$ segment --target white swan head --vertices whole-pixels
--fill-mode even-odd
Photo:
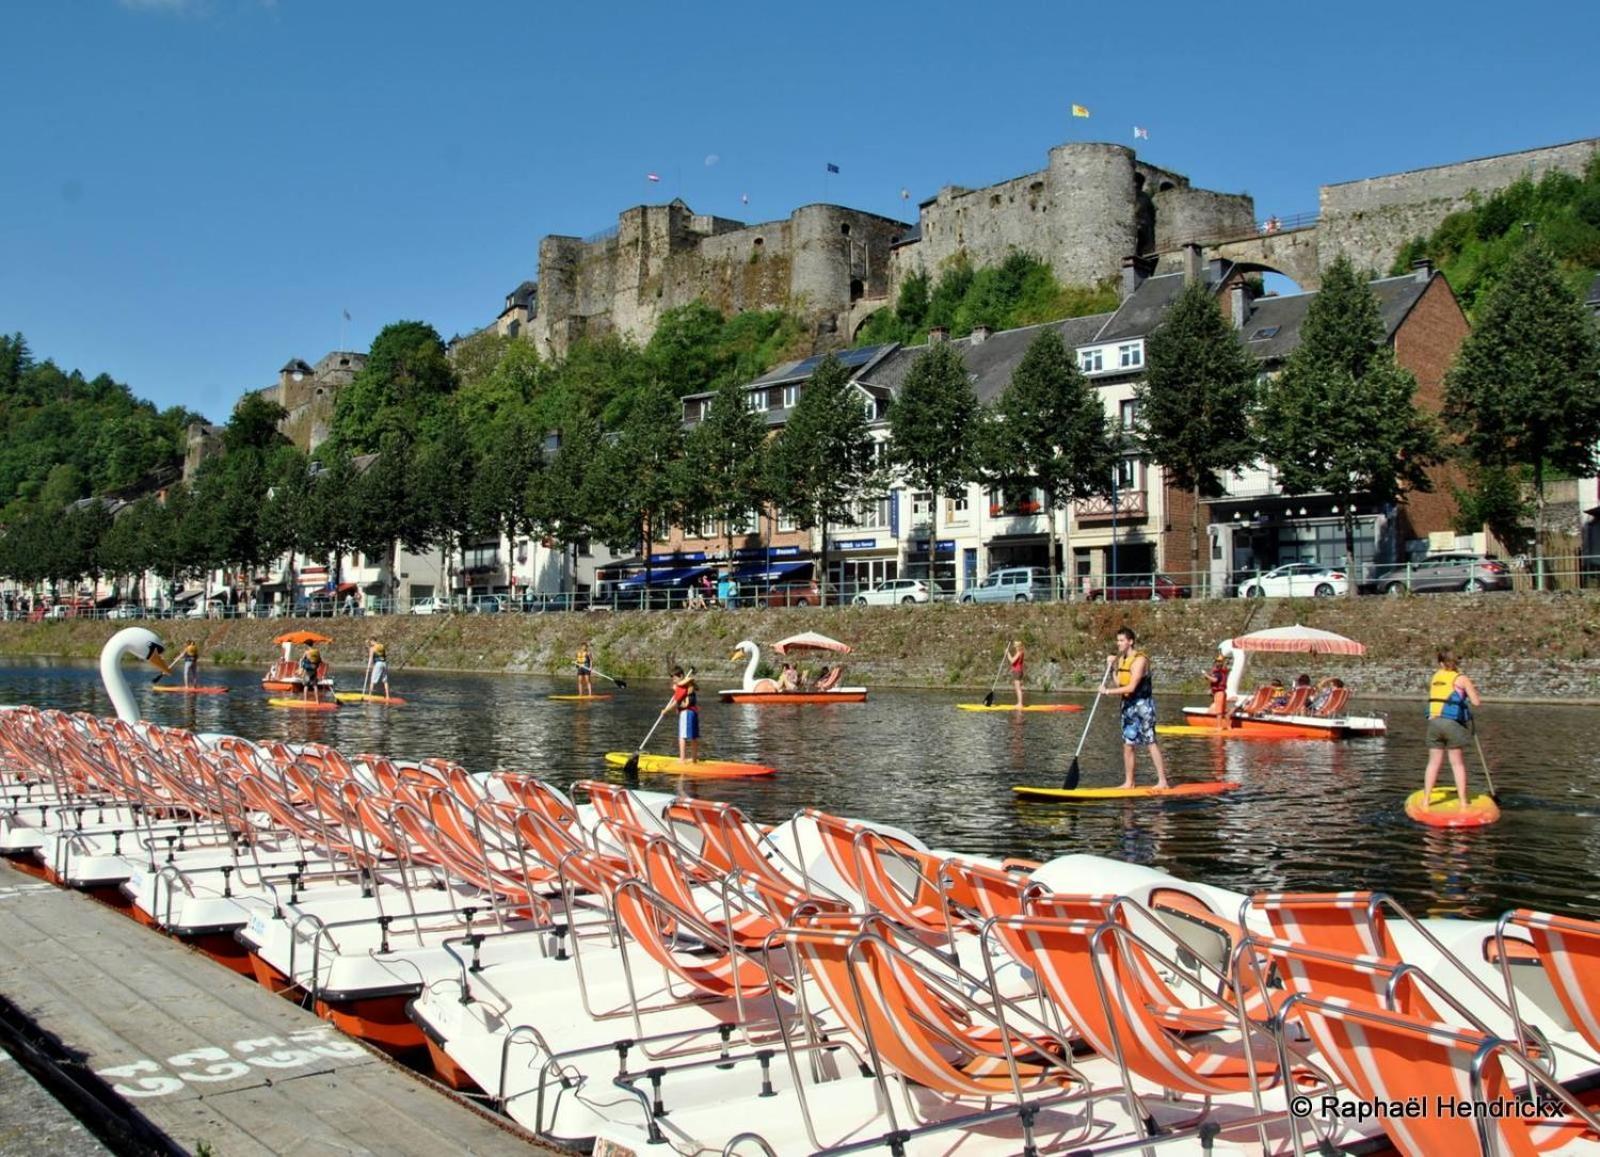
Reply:
[[[750,640],[744,640],[738,643],[730,656],[733,661],[743,657],[749,657],[743,679],[743,690],[750,691],[754,689],[756,681],[755,673],[759,664],[760,654],[759,648],[756,643]]]
[[[163,658],[164,646],[159,636],[146,628],[130,627],[117,632],[105,643],[100,656],[100,670],[104,684],[120,719],[128,723],[138,723],[140,716],[120,664],[121,658],[126,655],[155,666],[163,674],[170,673],[170,666]]]

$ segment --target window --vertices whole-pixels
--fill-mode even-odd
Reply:
[[[885,495],[875,498],[863,499],[856,504],[854,521],[856,526],[878,528],[890,525],[890,504],[893,500],[892,496]]]
[[[864,411],[866,420],[870,423],[876,420],[877,416],[877,403],[875,398],[868,397],[864,404]]]
[[[684,538],[708,538],[708,524],[705,516],[694,516],[685,518],[682,528]]]
[[[912,522],[920,522],[931,518],[933,501],[932,492],[916,492],[912,494],[911,507]]]
[[[591,543],[589,538],[585,537],[577,540],[575,547],[576,554],[580,557],[592,557]]]
[[[797,383],[793,385],[788,385],[783,388],[783,400],[782,404],[785,409],[793,409],[798,404],[801,388]]]
[[[776,522],[776,527],[779,532],[791,532],[798,529],[796,520],[792,514],[780,510],[777,515]]]
[[[954,498],[947,498],[945,508],[945,518],[947,522],[965,522],[968,516],[969,504],[967,496],[964,492],[961,496]]]
[[[1119,403],[1119,427],[1124,431],[1131,431],[1137,427],[1139,412],[1139,404],[1137,399],[1125,399]]]
[[[871,455],[871,461],[874,469],[883,469],[890,465],[891,452],[889,443],[886,439],[872,442]]]
[[[1253,341],[1267,340],[1275,336],[1279,333],[1281,327],[1276,325],[1259,328],[1254,331],[1248,340]]]
[[[727,533],[731,535],[741,535],[750,533],[758,524],[759,514],[756,510],[744,510],[727,521]]]
[[[991,491],[989,498],[989,517],[1004,517],[1021,516],[1037,514],[1043,509],[1042,494],[1037,488],[1019,487],[1020,488]]]
[[[1115,485],[1119,490],[1130,491],[1140,489],[1140,462],[1138,458],[1132,457],[1123,457],[1118,463],[1115,469]]]
[[[755,412],[766,412],[769,407],[769,396],[766,390],[751,391],[747,396],[747,408]]]
[[[1118,364],[1120,368],[1135,368],[1141,366],[1143,350],[1142,343],[1136,342],[1118,346]]]
[[[1097,373],[1103,370],[1103,350],[1099,348],[1079,350],[1079,369],[1085,373]]]

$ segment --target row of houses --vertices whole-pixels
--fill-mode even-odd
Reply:
[[[1048,565],[1049,519],[1061,545],[1060,569],[1073,583],[1098,585],[1108,577],[1188,571],[1191,494],[1172,486],[1161,467],[1133,449],[1131,440],[1114,479],[1115,497],[1078,501],[1061,511],[1044,511],[1039,491],[1009,492],[971,484],[960,498],[938,498],[893,486],[859,504],[853,525],[830,529],[830,581],[849,591],[906,575],[924,576],[930,536],[935,542],[934,577],[946,590],[961,592],[1002,566]],[[1123,299],[1115,312],[994,333],[982,328],[949,344],[961,354],[980,402],[990,403],[1006,388],[1019,361],[1042,327],[1056,329],[1101,397],[1109,421],[1130,432],[1138,420],[1135,392],[1145,373],[1147,340],[1189,281],[1200,280],[1211,291],[1266,375],[1276,372],[1295,348],[1313,294],[1258,295],[1253,268],[1202,258],[1193,246],[1181,271],[1152,277],[1132,258],[1124,266]],[[1343,565],[1342,512],[1328,495],[1287,495],[1265,465],[1232,475],[1225,494],[1201,511],[1210,542],[1204,572],[1183,582],[1221,591],[1234,575],[1291,562]],[[1420,405],[1438,410],[1444,376],[1469,328],[1465,316],[1444,276],[1424,262],[1407,274],[1371,282],[1396,360],[1418,378]],[[1356,501],[1359,566],[1422,554],[1431,544],[1455,546],[1450,498],[1442,487],[1394,507]],[[844,357],[868,415],[873,439],[888,443],[888,407],[925,346],[889,345],[853,350]],[[752,560],[776,549],[793,572],[818,555],[819,535],[797,529],[773,511],[752,512],[735,531],[735,546]],[[797,403],[821,358],[810,358],[779,367],[745,387],[749,405],[777,430]],[[653,562],[686,565],[715,559],[726,543],[721,527],[676,527],[652,551]],[[713,395],[701,392],[682,399],[686,424],[703,419]],[[936,329],[929,342],[950,341]]]

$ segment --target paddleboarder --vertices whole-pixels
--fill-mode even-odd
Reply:
[[[374,691],[381,682],[383,688],[383,696],[386,700],[391,697],[387,672],[386,646],[375,638],[369,638],[368,643],[369,648],[368,661],[369,668],[368,693]]]
[[[319,649],[314,645],[308,643],[300,659],[299,664],[303,680],[302,691],[302,699],[312,698],[320,704],[320,685],[318,677],[323,661]]]
[[[1137,747],[1147,747],[1157,776],[1157,788],[1169,788],[1163,756],[1155,732],[1156,715],[1150,664],[1147,656],[1136,648],[1136,634],[1131,627],[1124,625],[1116,633],[1116,654],[1107,657],[1108,666],[1115,668],[1116,684],[1101,688],[1101,694],[1121,696],[1121,721],[1125,777],[1123,788],[1135,787],[1135,756]]]
[[[590,642],[586,639],[576,652],[575,661],[578,671],[577,679],[578,683],[577,693],[581,696],[588,697],[593,695],[592,686],[593,654]]]
[[[678,717],[679,756],[680,762],[699,763],[700,737],[697,700],[697,686],[692,668],[686,673],[682,667],[674,667],[672,673],[674,682],[671,697],[659,714],[665,716],[669,711],[676,710]]]
[[[1005,661],[1010,665],[1011,677],[1016,699],[1016,706],[1020,711],[1024,706],[1024,695],[1023,691],[1025,656],[1025,650],[1021,639],[1013,639],[1005,651]]]
[[[196,642],[191,639],[186,642],[180,654],[183,664],[183,685],[186,689],[195,686],[195,674],[199,657],[199,650]]]
[[[1438,668],[1430,679],[1426,741],[1429,752],[1420,807],[1429,811],[1433,793],[1443,759],[1448,755],[1457,793],[1457,806],[1464,808],[1469,803],[1464,748],[1471,739],[1472,709],[1481,705],[1479,692],[1471,679],[1460,672],[1457,656],[1452,648],[1441,648],[1437,654]]]
[[[1227,684],[1230,668],[1228,657],[1225,654],[1218,652],[1208,676],[1209,689],[1212,695],[1211,714],[1221,717],[1227,713]]]

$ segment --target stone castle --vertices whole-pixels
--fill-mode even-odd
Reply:
[[[1600,149],[1600,138],[1581,141],[1323,186],[1317,212],[1284,220],[1259,220],[1250,196],[1196,188],[1185,176],[1142,161],[1131,147],[1106,143],[1067,143],[1050,150],[1045,168],[978,189],[950,185],[920,204],[914,224],[836,205],[803,205],[784,219],[755,224],[695,212],[681,200],[626,209],[613,228],[589,239],[547,235],[538,244],[538,275],[512,290],[492,329],[534,342],[543,354],[559,357],[578,338],[612,333],[647,341],[664,311],[702,299],[728,313],[757,309],[788,308],[809,322],[816,351],[848,345],[871,314],[893,303],[904,280],[915,272],[933,275],[959,254],[978,267],[996,264],[1020,250],[1045,260],[1064,284],[1095,285],[1132,263],[1143,272],[1180,269],[1186,246],[1255,270],[1281,273],[1308,291],[1319,287],[1321,270],[1342,254],[1364,270],[1386,273],[1400,248],[1479,196],[1554,170],[1580,174]],[[311,449],[327,436],[337,392],[365,364],[364,354],[335,351],[312,366],[295,358],[262,393],[289,410],[283,429],[300,446]]]

